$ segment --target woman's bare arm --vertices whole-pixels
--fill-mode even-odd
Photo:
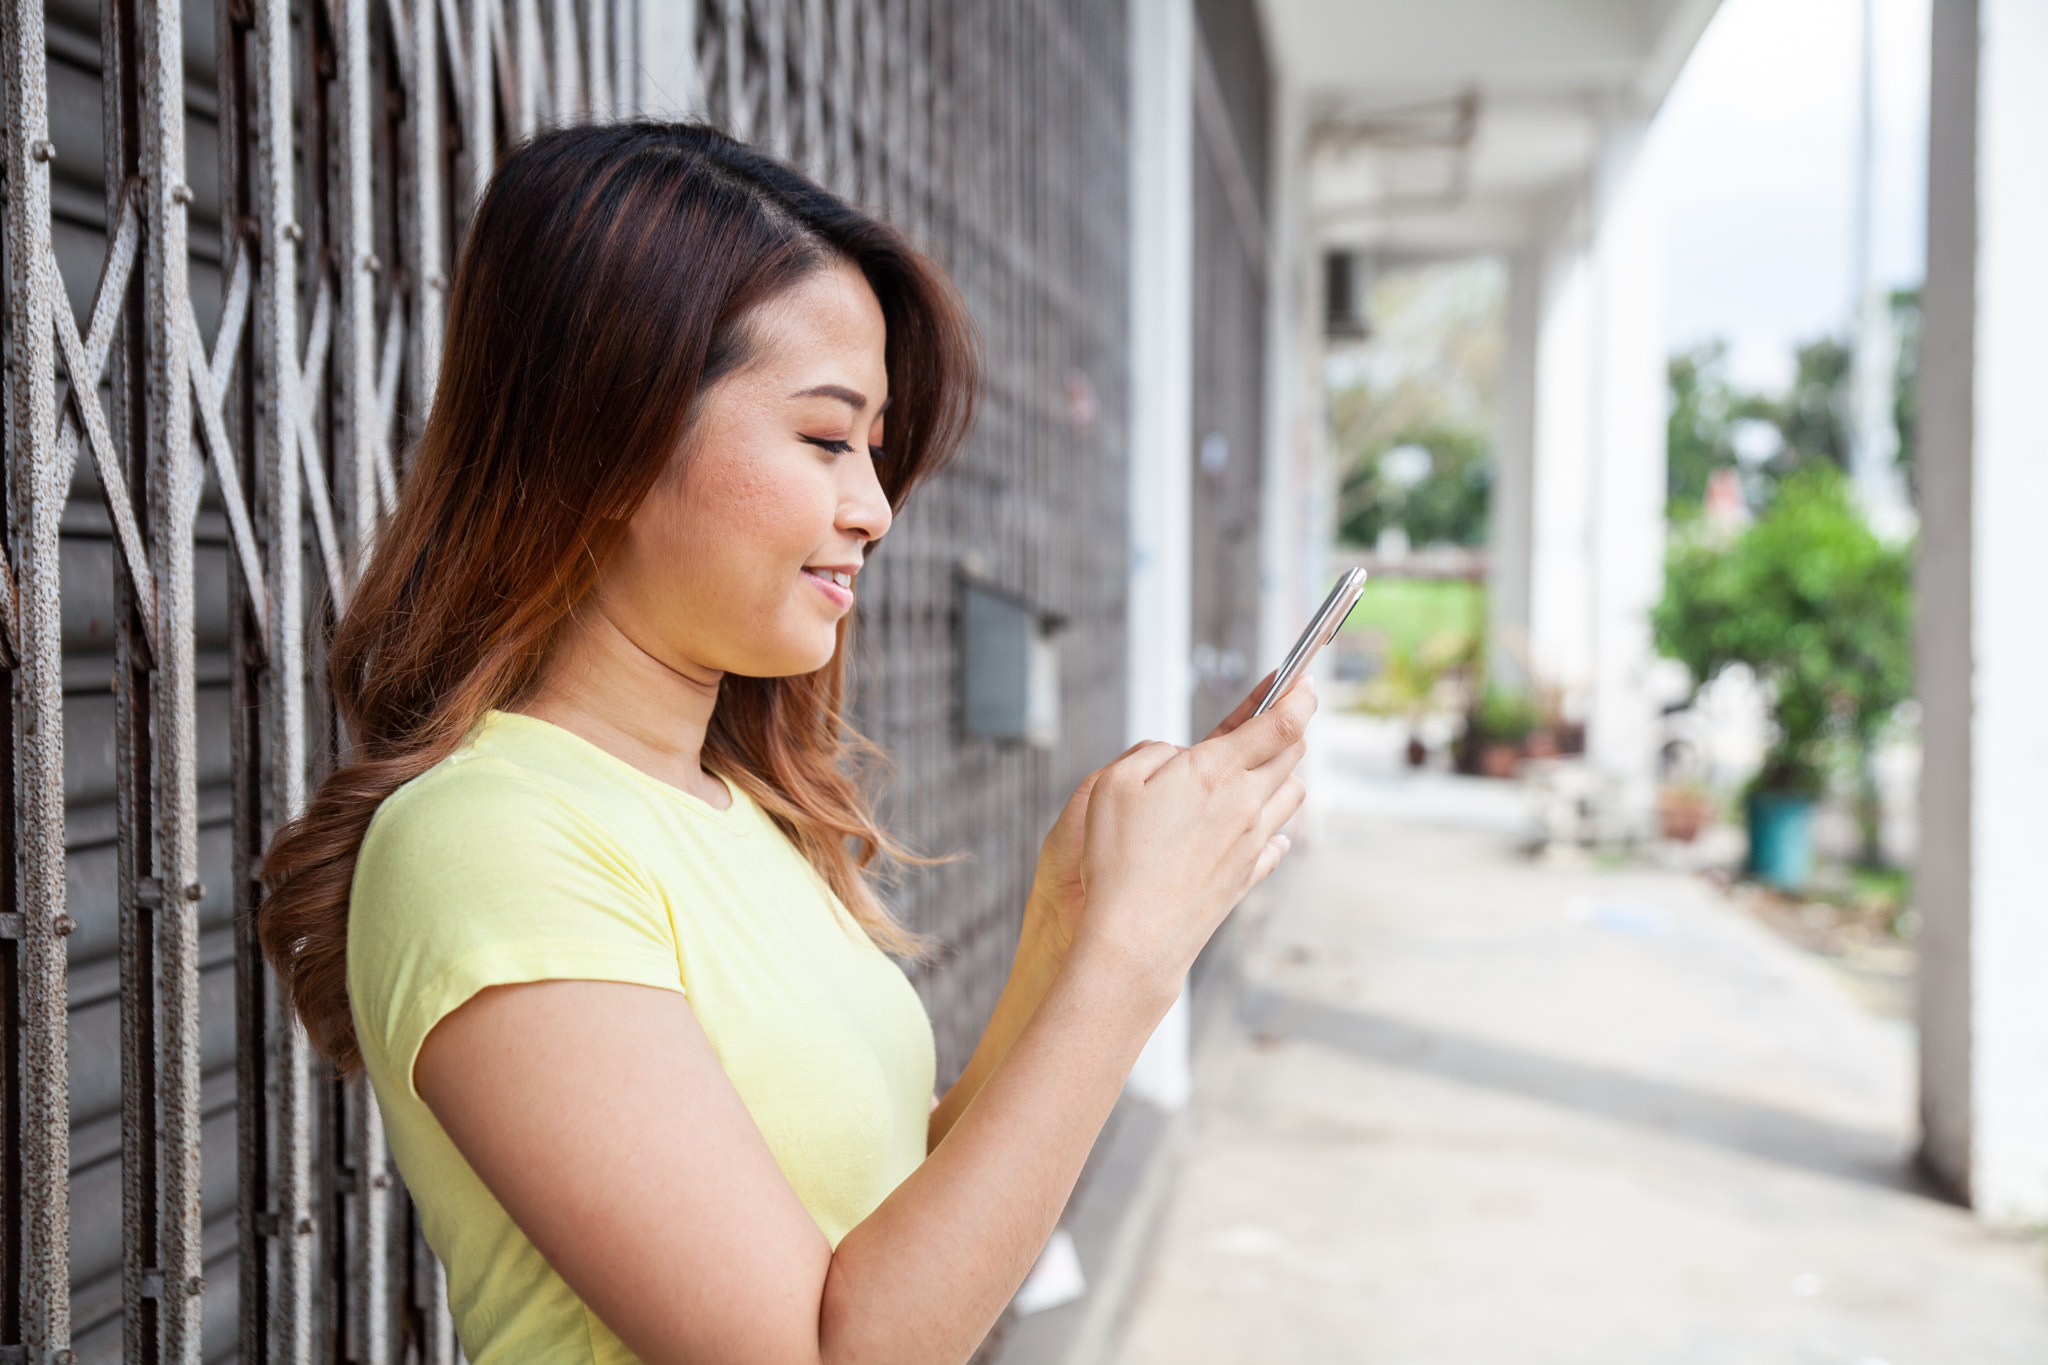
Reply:
[[[1291,776],[1310,705],[1297,699],[1244,728],[1249,734],[1183,751],[1152,745],[1106,769],[1089,803],[1083,872],[1088,908],[1070,950],[1028,1022],[924,1163],[833,1251],[781,1173],[683,997],[641,986],[555,981],[485,991],[430,1033],[415,1068],[421,1092],[464,1157],[568,1284],[648,1364],[883,1361],[895,1365],[964,1361],[994,1321],[1042,1247],[1139,1050],[1172,1000],[1181,975],[1224,912],[1280,855],[1273,835],[1300,804],[1300,784]]]

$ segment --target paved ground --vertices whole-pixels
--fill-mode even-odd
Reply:
[[[1698,878],[1667,871],[1542,867],[1517,854],[1499,789],[1471,808],[1437,777],[1424,784],[1431,824],[1398,819],[1385,794],[1342,802],[1244,930],[1244,985],[1234,1012],[1219,1012],[1200,1045],[1195,1101],[1172,1140],[1173,1179],[1113,1357],[1121,1365],[1359,1362],[1385,1365],[2034,1365],[2048,1362],[2048,1265],[2039,1239],[1990,1235],[1964,1212],[1917,1189],[1908,1173],[1912,1041],[1907,1026],[1866,1013],[1824,967],[1775,938]]]

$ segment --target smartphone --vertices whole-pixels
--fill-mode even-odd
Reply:
[[[1353,568],[1342,576],[1307,625],[1279,667],[1272,685],[1253,713],[1255,717],[1264,713],[1282,698],[1305,671],[1320,649],[1332,640],[1361,595],[1368,575],[1363,568]]]

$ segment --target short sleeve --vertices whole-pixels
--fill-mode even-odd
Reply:
[[[373,821],[359,853],[351,896],[348,951],[350,1002],[360,1043],[380,1054],[389,1075],[417,1100],[412,1070],[424,1038],[438,1022],[487,987],[555,979],[605,980],[685,992],[674,933],[664,899],[651,887],[613,834],[579,811],[576,804],[504,765],[481,761],[437,770],[389,797]]]

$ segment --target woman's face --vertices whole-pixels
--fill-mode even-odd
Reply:
[[[831,660],[839,621],[852,609],[865,546],[887,532],[893,518],[875,470],[884,448],[882,411],[887,401],[884,317],[872,289],[855,267],[842,261],[818,272],[760,309],[752,321],[754,360],[710,389],[672,472],[660,480],[630,520],[623,545],[597,585],[600,608],[633,643],[666,666],[693,677],[728,672],[756,678],[811,673]]]

